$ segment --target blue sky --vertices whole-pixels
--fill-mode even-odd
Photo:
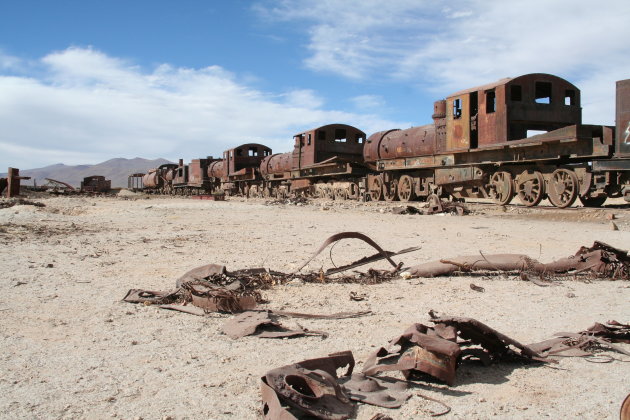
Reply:
[[[11,166],[27,169],[62,162],[68,164],[96,163],[113,157],[186,159],[219,154],[225,149],[245,142],[261,142],[280,152],[290,151],[292,133],[332,122],[349,123],[367,132],[430,123],[433,101],[458,90],[529,72],[547,72],[566,78],[581,88],[585,123],[614,124],[614,81],[630,77],[630,1],[614,0],[596,3],[584,0],[482,0],[441,2],[417,0],[346,0],[176,1],[5,0],[0,3],[0,169]]]

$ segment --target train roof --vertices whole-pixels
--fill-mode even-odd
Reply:
[[[538,78],[546,80],[554,80],[565,84],[573,88],[577,91],[579,89],[567,80],[554,75],[542,73],[532,73],[510,78],[503,78],[491,83],[475,87],[462,90],[449,95],[445,98],[449,98],[459,96],[470,93],[480,91],[490,90],[502,85],[506,85],[511,83],[528,79],[536,79]]]
[[[235,150],[236,149],[248,147],[260,147],[264,149],[268,149],[271,150],[271,148],[262,144],[254,143],[245,143],[247,144],[242,144],[238,146],[231,148],[225,151]]]
[[[361,130],[356,127],[350,125],[344,124],[335,123],[333,124],[328,124],[323,126],[317,127],[307,130],[302,131],[295,134],[294,137],[298,135],[299,135],[317,130],[331,128],[331,127],[344,128],[349,128],[362,132],[365,136],[365,133]]]

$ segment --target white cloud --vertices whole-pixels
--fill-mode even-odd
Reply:
[[[0,76],[0,168],[10,166],[26,169],[61,162],[68,164],[94,163],[114,157],[179,158],[189,159],[209,155],[219,155],[227,148],[251,141],[264,143],[278,151],[288,151],[292,144],[291,135],[301,130],[333,122],[342,122],[358,126],[367,132],[400,124],[372,116],[325,109],[323,100],[310,90],[297,89],[287,92],[270,94],[253,89],[238,81],[236,76],[215,65],[200,69],[178,68],[164,64],[148,72],[125,60],[109,56],[90,48],[70,48],[52,53],[41,59],[36,70],[29,74]]]
[[[381,107],[385,105],[385,101],[381,96],[377,95],[371,95],[367,94],[365,95],[361,95],[351,98],[350,100],[356,108],[361,110],[374,109]]]
[[[331,0],[284,0],[269,6],[261,2],[257,7],[265,18],[298,23],[307,31],[309,56],[303,62],[311,70],[335,73],[351,79],[388,79],[392,82],[411,84],[434,93],[437,98],[458,90],[490,82],[501,78],[535,72],[552,73],[568,79],[582,89],[585,121],[612,124],[614,117],[614,81],[630,76],[627,72],[630,65],[627,43],[630,38],[630,3],[626,0],[612,0],[596,3],[586,0],[496,0],[450,1],[448,7],[441,6],[439,2],[411,0],[390,0],[386,5],[376,0],[350,0],[342,2]]]

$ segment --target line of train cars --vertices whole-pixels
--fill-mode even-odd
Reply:
[[[172,194],[205,194],[219,192],[256,197],[285,197],[289,194],[302,194],[333,199],[392,200],[408,201],[444,198],[462,199],[466,197],[489,198],[500,204],[508,204],[516,195],[525,206],[536,206],[546,197],[556,207],[563,208],[572,205],[578,197],[585,206],[601,206],[608,197],[621,197],[630,202],[630,79],[617,82],[616,126],[583,125],[579,89],[564,79],[548,74],[528,74],[455,93],[434,103],[433,124],[401,130],[396,129],[377,132],[367,138],[364,132],[350,125],[332,124],[295,134],[293,152],[273,155],[271,149],[260,144],[245,144],[225,152],[222,159],[195,159],[187,165],[183,163],[164,165],[149,172],[143,179],[146,190]]]

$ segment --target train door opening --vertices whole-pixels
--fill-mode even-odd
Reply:
[[[478,93],[473,91],[470,95],[469,108],[470,106],[470,146],[468,146],[472,149],[478,147]]]

